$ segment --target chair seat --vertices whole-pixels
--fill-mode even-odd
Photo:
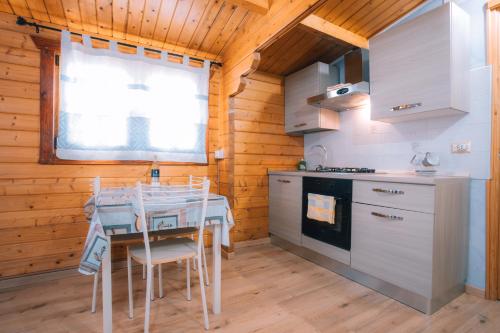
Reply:
[[[188,238],[174,238],[172,239],[168,239],[152,242],[150,244],[152,265],[177,261],[179,259],[187,259],[196,256],[196,243],[192,240]],[[131,246],[129,249],[131,257],[136,261],[142,264],[146,264],[146,252],[143,244]]]

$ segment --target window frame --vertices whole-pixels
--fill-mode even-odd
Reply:
[[[56,142],[58,134],[59,98],[59,68],[60,40],[44,38],[34,35],[30,36],[36,46],[40,51],[40,131],[39,164],[74,164],[78,165],[93,164],[111,165],[130,164],[150,164],[154,161],[144,160],[68,160],[58,158],[56,154]],[[206,163],[192,162],[175,162],[171,161],[157,162],[161,165],[194,165],[205,166],[209,165],[209,126],[207,122],[205,134],[205,143]]]

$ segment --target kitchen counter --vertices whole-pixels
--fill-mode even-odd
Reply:
[[[391,172],[369,173],[326,173],[307,171],[291,171],[269,170],[268,175],[282,175],[287,176],[310,177],[328,178],[351,179],[355,180],[378,181],[415,184],[433,185],[447,180],[459,178],[469,178],[469,175],[459,174],[448,174],[444,173],[426,174],[417,174],[414,172]]]

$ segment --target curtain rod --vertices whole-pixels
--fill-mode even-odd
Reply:
[[[39,33],[41,28],[54,31],[61,32],[61,29],[43,25],[39,24],[35,22],[28,22],[23,16],[18,16],[16,22],[17,25],[24,26],[31,26],[35,28],[36,33]],[[117,42],[118,45],[134,48],[138,46],[130,44],[121,42]],[[92,39],[101,41],[106,42],[110,42],[110,40],[98,37],[90,36]],[[160,50],[148,48],[145,47],[144,50],[151,52],[158,53],[163,52]],[[168,54],[173,56],[182,58],[184,55],[180,54],[168,52]],[[197,61],[204,62],[204,59],[189,56],[190,59]],[[216,65],[222,67],[222,63],[214,61],[210,61],[210,64]],[[82,36],[81,33],[70,32],[74,35]]]

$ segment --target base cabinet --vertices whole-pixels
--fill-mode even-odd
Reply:
[[[431,313],[463,292],[465,284],[467,261],[468,231],[469,179],[451,177],[437,181],[432,185],[422,185],[382,182],[353,181],[351,260],[351,268],[410,292],[426,300],[425,312]]]
[[[269,232],[282,238],[294,244],[300,245],[301,241],[301,223],[302,191],[302,177],[275,175],[269,175]]]
[[[432,259],[434,215],[432,214],[354,203],[352,209],[351,267],[397,286],[430,298],[432,294]]]

